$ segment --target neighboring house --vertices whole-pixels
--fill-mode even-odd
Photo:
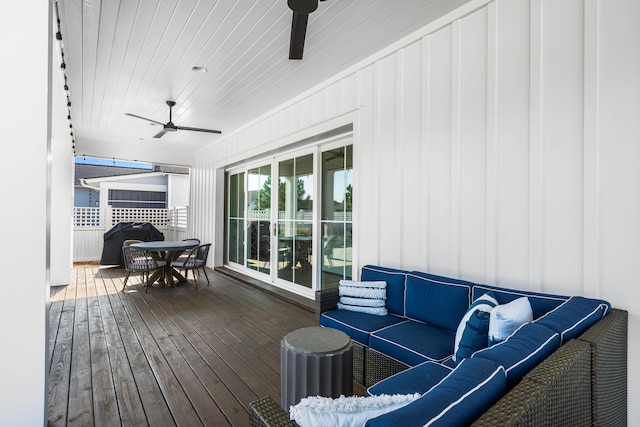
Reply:
[[[146,169],[112,166],[95,165],[79,163],[75,165],[74,196],[74,207],[97,207],[109,205],[115,207],[148,208],[171,208],[189,206],[189,167],[162,165],[157,165],[152,169]]]

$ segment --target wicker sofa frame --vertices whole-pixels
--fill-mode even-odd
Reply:
[[[627,426],[627,355],[628,311],[613,308],[606,316],[593,325],[579,337],[566,343],[533,369],[501,399],[474,422],[473,426],[542,426],[546,425],[605,426]],[[360,353],[356,357],[356,350],[354,346],[354,379],[364,385],[370,385],[409,367],[358,344]],[[249,404],[249,419],[251,427],[274,426],[293,426],[297,425],[272,397],[267,396]],[[321,313],[335,308],[338,299],[336,290],[317,291],[316,300],[316,319],[319,323]]]

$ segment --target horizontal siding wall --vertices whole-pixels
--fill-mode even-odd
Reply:
[[[354,254],[357,265],[369,263],[424,271],[524,289],[601,297],[630,312],[630,361],[640,356],[640,290],[634,278],[640,256],[640,44],[640,3],[636,0],[499,0],[491,2],[473,1],[444,20],[426,27],[424,31],[259,119],[197,154],[192,175],[192,233],[216,242],[216,262],[222,262],[223,188],[221,170],[227,165],[268,153],[351,113],[354,118]],[[630,365],[629,402],[640,400],[640,371]],[[640,412],[630,405],[630,424],[640,424]]]

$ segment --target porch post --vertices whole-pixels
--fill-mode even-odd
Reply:
[[[2,271],[2,290],[3,308],[0,312],[0,323],[2,330],[2,351],[0,355],[0,412],[3,425],[42,426],[47,422],[47,402],[48,361],[47,337],[50,270],[51,134],[52,27],[52,1],[36,2],[4,2],[3,7],[4,20],[1,31],[4,40],[11,40],[3,45],[3,65],[0,69],[0,80],[4,82],[3,93],[4,103],[0,108],[4,123],[11,124],[3,128],[3,142],[0,146],[0,158],[4,159],[1,171],[3,206],[8,207],[0,212],[0,235],[4,244],[0,250],[0,267]]]

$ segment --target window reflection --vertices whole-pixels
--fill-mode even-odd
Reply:
[[[271,165],[266,165],[248,170],[247,180],[247,267],[254,270],[269,273],[270,269],[270,227],[271,205]]]
[[[312,272],[313,220],[313,156],[312,154],[279,162],[278,231],[279,256],[284,260],[279,266],[278,274],[279,278],[311,288],[312,284]]]
[[[353,166],[352,145],[324,152],[322,156],[322,217],[321,221],[322,229],[322,261],[321,288],[336,287],[341,279],[350,279],[352,275],[352,211],[353,189]]]

